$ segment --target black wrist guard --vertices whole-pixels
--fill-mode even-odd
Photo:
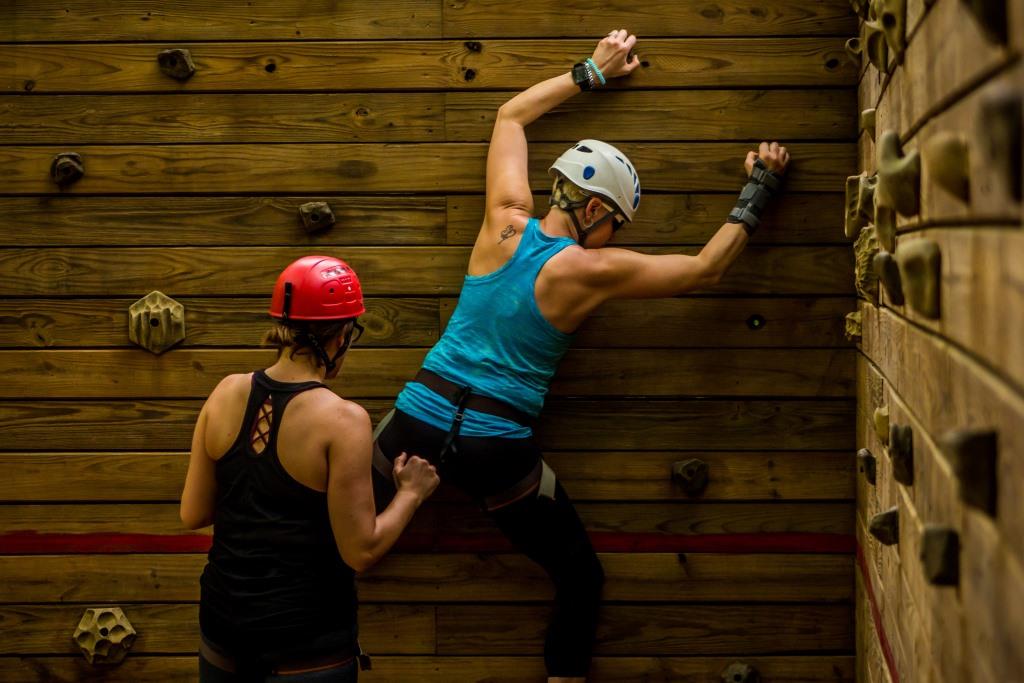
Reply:
[[[778,193],[782,186],[782,178],[768,169],[761,159],[756,159],[750,178],[741,192],[736,205],[729,215],[726,222],[742,224],[748,235],[752,235],[760,225],[761,218],[770,199]]]
[[[573,65],[572,70],[572,77],[575,84],[583,91],[587,91],[593,89],[594,85],[594,79],[587,64],[580,62]]]

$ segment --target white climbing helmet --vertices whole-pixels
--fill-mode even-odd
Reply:
[[[597,195],[611,202],[627,221],[631,222],[640,203],[641,189],[637,174],[628,158],[614,146],[598,140],[586,139],[578,142],[560,156],[549,169],[549,173],[556,178],[560,174],[587,193]]]

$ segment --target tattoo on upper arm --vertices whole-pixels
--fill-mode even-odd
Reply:
[[[499,241],[499,245],[516,234],[516,229],[510,224],[504,228],[500,234],[501,238]]]

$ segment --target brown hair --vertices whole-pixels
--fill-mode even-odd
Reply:
[[[263,346],[276,347],[277,355],[279,359],[284,351],[290,349],[290,358],[294,359],[296,355],[306,355],[310,357],[317,369],[325,364],[315,350],[310,340],[311,336],[321,348],[325,349],[328,343],[342,334],[347,326],[351,323],[352,319],[338,320],[302,322],[301,326],[291,325],[280,322],[275,322],[272,328],[265,333],[262,342]]]

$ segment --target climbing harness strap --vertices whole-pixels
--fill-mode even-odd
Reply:
[[[473,410],[504,418],[524,426],[531,426],[534,420],[526,414],[505,402],[479,394],[472,394],[465,397],[467,409]],[[421,369],[413,380],[426,386],[455,405],[459,404],[460,393],[464,388],[427,369]]]
[[[534,468],[524,478],[507,490],[484,499],[484,506],[488,512],[492,512],[525,498],[536,490],[536,496],[554,500],[556,484],[556,474],[544,460],[540,459]]]
[[[373,449],[372,464],[375,470],[387,480],[391,482],[393,475],[393,464],[384,454],[379,444],[379,436],[386,428],[395,415],[395,409],[391,409],[384,417],[374,430],[372,435]]]

